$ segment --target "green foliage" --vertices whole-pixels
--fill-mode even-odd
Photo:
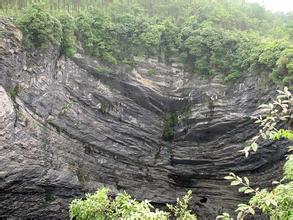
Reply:
[[[227,82],[235,81],[236,80],[241,76],[240,72],[233,72],[224,77],[224,81]]]
[[[283,84],[288,86],[292,86],[293,78],[293,48],[285,48],[281,53],[276,63],[276,66],[273,72],[272,77],[275,82],[279,83],[283,83]]]
[[[270,215],[272,220],[278,219],[287,220],[291,220],[293,217],[293,183],[292,181],[287,184],[281,184],[279,185],[271,191],[264,189],[259,192],[253,197],[250,199],[249,203],[252,207],[256,207],[260,209],[263,213],[268,214]]]
[[[231,220],[230,214],[228,213],[222,213],[222,214],[217,216],[216,219],[216,220],[220,219],[225,220]]]
[[[288,158],[288,159],[285,164],[284,169],[284,180],[293,181],[293,157],[291,154]]]
[[[96,73],[99,74],[110,74],[112,72],[110,68],[100,66],[96,68]]]
[[[240,151],[244,153],[247,158],[250,151],[256,152],[259,146],[258,144],[259,140],[263,139],[267,139],[276,140],[277,138],[286,137],[290,140],[292,140],[292,131],[286,131],[283,129],[276,130],[277,121],[288,122],[291,116],[290,113],[292,106],[293,100],[291,93],[286,86],[283,91],[278,90],[279,95],[278,95],[276,100],[271,103],[260,105],[260,109],[266,114],[253,118],[256,119],[255,123],[259,124],[261,128],[259,132],[250,142],[250,144]]]
[[[62,38],[61,49],[64,54],[69,57],[73,57],[77,50],[76,47],[77,42],[75,34],[76,29],[74,19],[72,16],[66,13],[59,15],[59,18],[58,18],[62,26]]]
[[[113,214],[110,219],[120,219],[118,218],[127,219],[168,219],[168,213],[161,211],[157,210],[157,209],[153,212],[151,211],[153,208],[149,202],[150,201],[145,201],[139,202],[135,200],[132,199],[128,194],[124,193],[121,194],[120,193],[112,203],[112,209],[116,211]]]
[[[273,41],[272,42],[270,38],[268,41],[266,41],[258,47],[256,48],[255,49],[255,56],[259,57],[258,58],[258,59],[254,65],[258,67],[258,66],[262,66],[270,70],[274,68],[278,59],[280,56],[282,51],[287,47],[286,42],[278,41],[279,40]]]
[[[36,4],[29,9],[24,12],[23,16],[20,17],[18,22],[24,36],[24,42],[28,47],[45,48],[49,46],[49,44],[60,45],[62,37],[62,30],[60,22],[55,18],[50,15],[40,4],[36,5]]]
[[[100,10],[96,9],[92,9],[87,12],[84,12],[78,15],[76,22],[77,26],[79,30],[78,35],[79,33],[79,40],[81,40],[85,48],[88,53],[105,61],[112,64],[116,64],[118,62],[113,55],[116,44],[115,40],[111,34],[111,27],[112,25],[109,17],[103,14]]]
[[[140,202],[133,199],[126,193],[119,193],[114,199],[109,196],[110,193],[108,188],[100,188],[96,193],[92,194],[86,194],[86,199],[76,199],[71,202],[70,207],[70,217],[79,220],[88,220],[127,219],[136,219],[141,220],[145,219],[160,220],[167,220],[172,213],[179,219],[184,220],[184,219],[189,220],[196,219],[195,215],[191,214],[190,210],[188,210],[188,203],[191,197],[191,191],[189,191],[187,195],[181,200],[177,198],[177,205],[175,206],[167,205],[171,208],[171,213],[163,211],[158,210],[153,208],[149,201],[144,201]]]
[[[167,206],[169,209],[177,219],[184,220],[195,220],[197,219],[195,215],[190,212],[192,211],[188,210],[188,204],[191,198],[191,195],[192,193],[190,189],[185,196],[181,199],[177,198],[177,202],[175,206],[167,204]]]
[[[106,101],[102,101],[100,104],[100,110],[103,114],[107,113],[113,109],[113,107],[110,102]]]
[[[15,100],[16,97],[20,91],[19,85],[17,85],[15,86],[9,90],[9,94],[11,98],[11,99]]]
[[[274,140],[278,140],[282,138],[285,138],[291,141],[293,141],[293,131],[289,130],[281,129],[277,131],[272,131],[270,135],[270,139]]]
[[[108,211],[110,208],[111,203],[107,195],[109,189],[103,188],[91,195],[89,194],[86,195],[86,200],[77,199],[73,200],[71,204],[70,205],[70,217],[73,218],[73,217],[77,219],[78,220],[89,219],[87,220],[93,219],[91,220],[100,219],[106,219],[108,214]]]
[[[73,106],[73,102],[69,101],[71,102],[65,102],[63,106],[62,107],[61,111],[60,111],[59,115],[63,115],[67,113],[72,107]]]
[[[148,74],[152,76],[156,74],[156,70],[154,69],[149,69],[148,72]]]
[[[116,45],[116,55],[119,60],[132,60],[134,55],[140,54],[140,46],[141,42],[139,41],[139,37],[146,27],[147,23],[144,17],[140,13],[135,14],[131,11],[126,14],[122,14],[118,12],[112,15],[112,25],[113,37],[117,40],[115,41],[121,43]],[[110,13],[114,13],[113,11]]]
[[[178,115],[175,113],[166,113],[164,121],[163,139],[167,141],[170,141],[174,138],[175,130],[174,130],[176,125],[178,124]]]
[[[187,67],[193,72],[205,75],[213,75],[219,73],[223,73],[225,81],[232,81],[240,77],[241,73],[245,70],[243,62],[248,58],[244,56],[249,56],[249,51],[250,47],[246,48],[245,45],[248,43],[237,38],[235,34],[216,27],[211,23],[198,24],[195,17],[190,17],[185,23],[181,33],[182,45],[180,49],[183,60]]]
[[[169,19],[165,19],[167,20],[163,20],[161,24],[161,33],[159,47],[159,55],[160,55],[164,54],[165,56],[166,61],[168,61],[170,56],[172,56],[173,55],[175,50],[179,48],[180,43],[179,28],[175,25],[173,21]]]
[[[145,31],[139,36],[139,42],[141,43],[142,47],[142,48],[145,52],[147,56],[153,56],[157,54],[160,43],[160,39],[161,31],[162,27],[160,25],[156,25],[148,24]]]
[[[74,0],[43,0],[44,4],[32,5],[30,0],[20,1],[4,1],[4,6],[0,7],[2,13],[11,14],[19,16],[21,10],[28,9],[25,16],[21,16],[20,25],[23,31],[25,40],[28,46],[47,47],[49,43],[60,45],[62,52],[71,58],[76,52],[77,38],[88,54],[98,58],[108,64],[126,63],[133,64],[135,56],[157,57],[167,63],[174,57],[180,57],[184,63],[186,70],[206,76],[221,74],[226,82],[234,81],[242,75],[248,72],[264,72],[270,76],[273,82],[291,87],[293,79],[292,48],[292,14],[282,15],[273,14],[256,4],[251,4],[238,0],[215,0],[211,2],[203,0],[177,0],[175,5],[173,0],[163,0],[153,1],[138,0],[134,2],[130,0],[116,1],[105,0],[101,1],[89,0],[78,1]]]

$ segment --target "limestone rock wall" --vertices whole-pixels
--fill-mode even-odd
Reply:
[[[52,48],[41,51],[26,51],[20,46],[21,34],[11,23],[1,21],[2,33],[0,37],[0,208],[0,217],[20,217],[64,219],[68,218],[68,204],[73,198],[83,196],[85,192],[92,192],[102,185],[110,186],[114,191],[124,190],[138,199],[148,199],[159,205],[175,202],[177,197],[182,196],[188,188],[193,190],[192,209],[203,219],[214,219],[216,215],[225,211],[232,212],[238,203],[247,199],[222,178],[230,171],[249,177],[252,183],[270,187],[271,181],[282,174],[282,164],[286,149],[281,147],[281,143],[265,143],[258,153],[246,158],[238,152],[246,141],[256,133],[257,128],[249,116],[257,114],[257,106],[270,100],[274,93],[261,76],[252,76],[248,74],[233,85],[225,84],[220,76],[208,79],[184,72],[178,63],[167,66],[152,59],[144,59],[134,68],[120,65],[107,70],[96,60],[80,53],[70,60],[59,55],[59,51]],[[162,137],[164,126],[164,117],[167,112],[177,113],[179,120],[174,128],[175,132],[173,140],[165,142]]]

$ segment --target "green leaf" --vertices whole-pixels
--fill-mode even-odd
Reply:
[[[251,146],[252,150],[255,152],[256,152],[258,148],[258,145],[255,141]]]
[[[277,207],[278,206],[277,202],[273,199],[270,200],[270,201],[272,205],[276,206]]]
[[[231,182],[231,186],[239,185],[241,182],[237,180]]]
[[[249,151],[245,151],[245,157],[247,158],[249,155]]]
[[[230,176],[226,176],[223,178],[227,180],[231,180],[236,179],[234,177]]]
[[[246,177],[244,177],[244,180],[247,185],[251,184],[250,183],[248,178]]]
[[[230,172],[229,175],[235,177],[237,176],[232,172]]]
[[[245,185],[244,187],[241,187],[237,190],[240,192],[244,192],[248,189]]]
[[[247,189],[247,191],[246,189],[244,193],[246,194],[253,193],[255,191],[252,189]]]
[[[251,207],[248,208],[249,214],[250,212],[253,216],[255,213],[255,212],[253,208]]]
[[[237,216],[237,219],[241,219],[243,215],[243,213],[244,212],[240,211]]]
[[[241,177],[237,176],[235,177],[242,183],[243,182]]]
[[[261,133],[261,135],[263,139],[267,139],[267,137],[265,133]]]
[[[267,206],[270,206],[271,202],[270,204],[270,200],[266,200],[265,203]]]

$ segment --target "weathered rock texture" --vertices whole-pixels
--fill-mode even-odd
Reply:
[[[138,199],[148,199],[159,205],[173,202],[188,189],[193,190],[192,209],[203,219],[214,219],[217,214],[235,209],[236,204],[246,199],[222,177],[231,171],[250,177],[252,183],[270,187],[271,181],[281,175],[285,148],[280,148],[277,144],[265,143],[261,150],[247,159],[238,152],[243,146],[244,142],[253,136],[258,130],[249,116],[256,114],[256,106],[270,100],[272,94],[261,77],[248,75],[232,86],[224,84],[220,76],[207,80],[184,72],[179,65],[167,66],[154,60],[143,60],[135,69],[125,66],[113,67],[109,73],[102,68],[99,62],[80,53],[71,59],[63,58],[56,49],[28,52],[20,47],[21,34],[12,24],[1,21],[0,53],[0,217],[22,217],[63,219],[68,218],[68,204],[74,197],[83,196],[85,192],[94,191],[100,186],[105,184],[115,190],[125,190]],[[177,112],[180,120],[175,128],[175,138],[171,141],[164,141],[162,137],[165,112]]]

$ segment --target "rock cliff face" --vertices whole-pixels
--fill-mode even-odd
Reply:
[[[249,177],[252,183],[269,186],[272,180],[279,177],[282,172],[282,161],[286,152],[276,144],[266,142],[258,153],[246,158],[238,152],[243,146],[244,142],[253,136],[258,130],[249,116],[257,113],[256,108],[259,104],[269,101],[274,89],[270,89],[260,76],[247,76],[233,85],[226,85],[219,76],[209,79],[204,79],[184,72],[178,64],[174,63],[169,66],[150,59],[143,60],[134,68],[122,65],[108,69],[102,68],[100,63],[80,52],[70,59],[60,56],[58,50],[52,48],[41,51],[28,52],[20,47],[21,34],[11,23],[1,21],[0,57],[0,217],[19,217],[64,219],[68,217],[68,204],[75,197],[81,197],[86,192],[93,192],[100,186],[105,184],[115,190],[124,190],[138,199],[148,199],[159,205],[173,202],[188,189],[193,190],[192,209],[203,219],[214,219],[217,214],[235,209],[236,204],[247,199],[230,186],[222,177],[231,171]],[[175,136],[168,141],[163,139],[165,113],[177,114],[179,120],[173,128]]]

